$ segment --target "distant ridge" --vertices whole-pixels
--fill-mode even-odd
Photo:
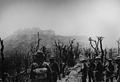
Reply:
[[[50,30],[42,30],[39,28],[32,28],[30,29],[26,28],[28,29],[23,29],[15,32],[14,34],[10,36],[5,39],[5,51],[12,51],[17,48],[23,49],[28,48],[30,47],[31,43],[36,42],[38,38],[37,34],[39,31],[39,35],[41,36],[38,36],[42,39],[40,45],[50,47],[52,46],[55,40],[59,40],[63,42],[68,42],[70,40],[75,39],[75,41],[80,43],[81,46],[84,46],[88,41],[87,37],[83,36],[66,36],[56,35],[54,31]]]

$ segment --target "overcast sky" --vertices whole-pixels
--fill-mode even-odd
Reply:
[[[108,46],[109,44],[114,45],[116,45],[116,41],[120,36],[120,1],[118,0],[0,0],[0,35],[1,37],[5,37],[11,34],[15,31],[19,29],[27,28],[38,27],[42,29],[50,29],[54,30],[56,34],[65,35],[76,35],[95,36],[104,36],[105,38],[106,43],[110,43],[105,46]]]

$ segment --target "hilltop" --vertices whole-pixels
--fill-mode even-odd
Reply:
[[[40,43],[41,46],[43,46],[43,45],[50,48],[54,43],[55,40],[59,40],[66,43],[67,42],[69,42],[69,40],[75,39],[75,41],[80,43],[81,46],[85,46],[86,42],[87,44],[88,38],[85,36],[66,36],[56,35],[54,31],[50,30],[42,30],[38,28],[33,28],[29,29],[31,28],[27,29],[29,28],[25,29],[19,30],[14,33],[8,37],[6,38],[5,39],[5,51],[10,52],[15,50],[16,49],[22,50],[29,49],[32,43],[37,43],[38,36],[37,34],[39,31],[39,36],[41,40]]]

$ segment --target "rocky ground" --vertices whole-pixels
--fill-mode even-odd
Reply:
[[[80,71],[81,67],[82,66],[77,66],[73,68],[71,68],[71,71],[69,75],[64,78],[61,78],[63,79],[56,81],[59,82],[82,82],[81,77],[81,73],[77,73]],[[117,82],[117,81],[114,77],[114,81],[112,82]],[[87,78],[87,82],[90,82],[88,80],[88,76]],[[107,81],[102,81],[105,82]],[[91,80],[91,82],[92,82],[92,81]]]
[[[59,82],[82,82],[81,79],[81,77],[77,77],[79,78],[71,78],[67,80],[66,79],[68,78],[61,78],[63,79],[56,81]],[[112,82],[116,82],[118,81],[114,79],[114,81]],[[87,82],[90,82],[88,80],[87,78]],[[102,81],[105,82],[107,81]]]

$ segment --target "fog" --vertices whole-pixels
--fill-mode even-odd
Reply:
[[[109,46],[114,47],[112,46],[116,46],[116,41],[120,36],[120,11],[120,4],[119,0],[0,0],[0,35],[3,39],[11,34],[12,34],[17,30],[27,28],[34,28],[38,27],[42,29],[50,29],[54,30],[56,34],[69,36],[72,35],[76,35],[93,36],[91,37],[100,36],[104,36],[104,42],[106,47]]]

